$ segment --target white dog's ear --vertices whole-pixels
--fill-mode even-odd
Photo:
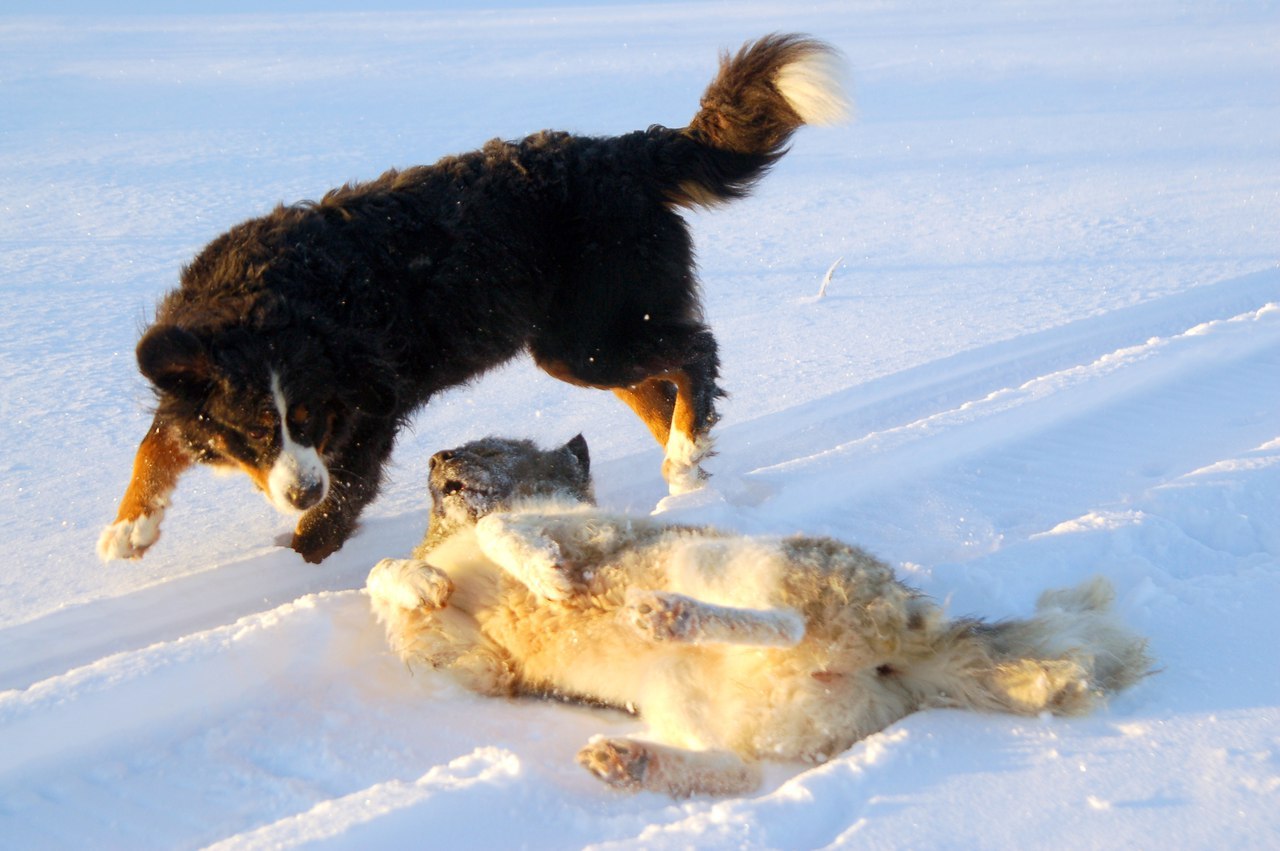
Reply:
[[[576,461],[582,472],[584,478],[589,477],[590,473],[590,461],[587,443],[583,435],[580,433],[570,440],[564,445],[563,450],[571,455]]]

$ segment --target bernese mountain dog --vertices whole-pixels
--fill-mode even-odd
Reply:
[[[196,463],[243,469],[278,510],[301,514],[290,546],[310,562],[322,562],[352,534],[361,511],[375,497],[398,430],[431,397],[527,351],[546,373],[576,385],[610,390],[636,412],[665,451],[663,473],[673,493],[700,486],[719,389],[717,344],[701,315],[691,236],[678,208],[715,205],[743,196],[783,153],[793,132],[803,124],[834,123],[847,113],[839,54],[810,37],[774,34],[725,56],[690,125],[679,130],[658,126],[607,139],[545,131],[514,142],[491,140],[482,149],[330,191],[319,201],[282,205],[217,237],[182,272],[179,286],[164,297],[137,347],[138,366],[158,395],[154,421],[141,443],[116,519],[97,544],[101,558],[139,558],[158,538],[163,515],[181,473]]]

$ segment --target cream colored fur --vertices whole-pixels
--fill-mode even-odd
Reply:
[[[918,709],[952,707],[1025,714],[1086,712],[1108,691],[1130,685],[1150,668],[1144,641],[1122,628],[1109,612],[1112,593],[1105,579],[1044,595],[1031,619],[998,624],[948,619],[937,605],[898,582],[889,566],[855,547],[825,538],[757,538],[602,512],[568,494],[495,501],[495,512],[454,530],[415,559],[384,559],[371,572],[367,589],[392,647],[403,659],[444,669],[471,690],[490,695],[559,695],[638,711],[653,741],[595,738],[579,754],[579,762],[611,786],[677,795],[743,793],[759,784],[758,760],[823,761]]]

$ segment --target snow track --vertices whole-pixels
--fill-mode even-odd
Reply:
[[[584,809],[605,795],[572,765],[572,752],[595,731],[634,723],[577,708],[489,701],[458,693],[424,671],[412,677],[386,653],[360,591],[319,592],[293,599],[287,580],[274,591],[247,578],[273,566],[266,555],[10,628],[5,637],[23,652],[8,659],[0,675],[21,688],[0,694],[0,804],[19,847],[88,841],[108,824],[130,826],[116,837],[133,847],[170,847],[224,840],[224,847],[278,847],[313,841],[355,845],[397,835],[404,824],[439,824],[449,834],[471,819],[488,824],[495,840],[513,815],[492,814],[519,803],[562,822],[576,841],[633,839],[646,847],[675,847],[701,836],[738,844],[729,812],[782,808],[788,837],[813,817],[807,798],[854,794],[887,755],[906,750],[901,759],[936,759],[911,738],[1000,737],[1015,721],[925,716],[907,721],[821,769],[773,768],[774,791],[759,799],[694,808],[679,816],[655,800],[639,806],[643,831],[631,819],[587,819]],[[1169,490],[1203,488],[1225,471],[1238,475],[1237,489],[1276,488],[1280,396],[1280,279],[1273,274],[1204,291],[1190,328],[1183,305],[1151,304],[1121,330],[1102,320],[1030,337],[920,368],[794,412],[726,428],[720,475],[727,501],[710,491],[666,501],[673,519],[723,520],[746,529],[827,531],[870,545],[915,570],[913,580],[969,609],[1002,616],[1026,610],[1038,589],[1083,579],[1098,565],[1070,559],[1078,535],[1125,534],[1144,513],[1169,512]],[[1223,544],[1243,558],[1278,557],[1276,536],[1238,530]],[[1178,598],[1174,575],[1149,566],[1147,600]],[[191,822],[182,814],[210,795],[219,802],[218,831]],[[75,825],[54,827],[60,799],[71,796],[88,807]],[[171,611],[133,632],[102,626],[155,609]],[[416,517],[389,521],[363,540],[409,533]],[[238,610],[251,610],[264,592],[290,600],[259,613],[219,620]],[[857,827],[841,817],[813,836],[819,845]],[[806,453],[779,459],[791,427],[804,435]],[[1161,546],[1187,546],[1193,536],[1170,524]],[[362,571],[351,569],[325,582],[357,585]],[[76,668],[28,684],[74,659]],[[1241,289],[1257,307],[1239,312]],[[1164,334],[1134,340],[1154,325]],[[173,635],[148,646],[147,636]]]
[[[1280,403],[1280,275],[1268,273],[1225,283],[949,358],[771,417],[726,430],[720,458],[726,498],[748,512],[753,523],[780,531],[818,526],[836,534],[854,524],[861,542],[896,559],[932,563],[999,546],[999,537],[1023,538],[1095,508],[1128,504],[1152,488],[1214,462],[1260,446],[1280,433],[1274,414]],[[788,458],[773,456],[779,449],[804,451]],[[921,540],[921,529],[937,530],[937,536]]]

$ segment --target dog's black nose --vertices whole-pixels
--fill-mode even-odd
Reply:
[[[324,497],[324,485],[320,481],[312,484],[291,486],[286,493],[286,497],[293,506],[300,510],[306,510],[318,503]]]
[[[430,459],[430,468],[433,470],[441,463],[449,461],[454,457],[455,453],[450,450],[443,450],[434,454]]]

